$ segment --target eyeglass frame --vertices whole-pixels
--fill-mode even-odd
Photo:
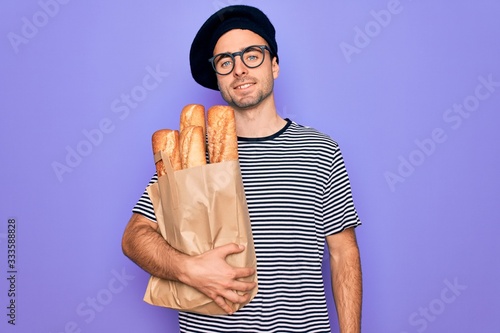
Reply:
[[[209,59],[207,60],[211,63],[212,67],[216,74],[225,76],[230,74],[234,71],[235,65],[235,58],[236,56],[240,56],[240,58],[245,66],[249,68],[257,68],[261,66],[264,62],[265,60],[265,49],[269,52],[272,57],[273,53],[267,45],[250,45],[241,51],[232,53],[228,52],[226,52],[220,53],[215,55]],[[259,65],[255,66],[248,66],[245,62],[242,56],[245,52],[252,48],[256,48],[254,47],[261,49],[263,56],[262,61]],[[230,57],[233,63],[232,69],[227,73],[223,74],[219,73],[216,69],[216,67],[214,61],[217,57],[221,56],[222,55],[226,55]]]

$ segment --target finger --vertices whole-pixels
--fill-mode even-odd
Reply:
[[[232,308],[226,303],[225,299],[221,296],[217,296],[214,300],[215,303],[226,312],[226,313],[231,314],[234,312]]]
[[[226,257],[231,254],[234,254],[242,252],[245,248],[245,246],[236,244],[234,243],[230,243],[225,245],[224,245],[217,248],[223,255],[225,257]]]
[[[231,284],[231,289],[237,292],[242,292],[244,293],[253,290],[257,285],[254,281],[250,282],[236,281],[235,282]]]
[[[243,278],[250,277],[255,274],[255,268],[251,267],[237,267],[239,268],[234,268],[234,277],[235,279],[239,279]]]
[[[249,302],[251,297],[251,294],[243,293],[245,294],[240,294],[229,290],[223,294],[225,300],[226,299],[231,302],[235,304],[245,304]]]

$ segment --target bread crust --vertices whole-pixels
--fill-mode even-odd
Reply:
[[[213,106],[208,110],[207,116],[205,119],[205,109],[203,105],[197,104],[188,104],[182,109],[180,120],[180,130],[162,129],[154,132],[152,138],[153,154],[156,155],[159,151],[164,151],[168,157],[171,165],[174,171],[185,169],[207,164],[206,153],[207,155],[207,135],[208,137],[208,150],[210,163],[217,163],[227,161],[233,161],[238,159],[238,149],[234,111],[231,107],[219,105]],[[157,173],[159,177],[165,175],[164,166],[164,161],[161,160],[155,163]]]
[[[203,133],[205,136],[206,132],[205,107],[202,104],[187,104],[182,110],[180,116],[180,126],[179,131],[182,132],[186,127],[191,126],[201,126],[203,129]]]
[[[207,116],[208,146],[210,164],[228,161],[238,160],[238,148],[234,110],[228,106],[216,105],[208,109]]]
[[[170,163],[174,171],[181,169],[181,162],[179,144],[179,130],[162,129],[153,133],[152,138],[152,146],[154,155],[161,151],[165,151],[168,157],[169,157]],[[164,161],[160,160],[155,164],[158,177],[159,177],[165,174],[164,167]]]
[[[181,168],[185,169],[202,165],[206,165],[206,150],[204,130],[202,126],[188,126],[183,129],[180,133]]]

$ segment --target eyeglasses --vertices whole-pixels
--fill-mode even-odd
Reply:
[[[220,75],[227,75],[231,73],[234,69],[235,59],[236,56],[240,56],[243,63],[249,68],[255,68],[260,66],[264,62],[265,56],[265,49],[272,55],[271,50],[265,45],[253,45],[246,48],[240,52],[228,53],[221,53],[214,56],[208,60],[211,64],[216,73]]]

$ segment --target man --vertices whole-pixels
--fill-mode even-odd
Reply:
[[[240,166],[249,210],[256,252],[259,291],[252,301],[233,314],[225,301],[240,303],[248,301],[248,291],[255,287],[254,282],[242,282],[238,279],[257,273],[251,268],[233,268],[224,261],[228,255],[243,251],[235,244],[228,244],[197,256],[187,256],[170,247],[157,231],[152,205],[146,193],[142,196],[124,233],[123,240],[124,253],[147,272],[160,278],[180,281],[194,287],[208,296],[230,315],[210,316],[181,312],[179,318],[181,332],[331,332],[321,269],[325,240],[329,250],[333,293],[341,333],[360,332],[362,290],[360,260],[354,229],[360,222],[353,203],[348,177],[338,145],[326,135],[279,116],[276,109],[273,90],[274,81],[279,75],[279,59],[274,27],[263,12],[253,7],[238,5],[224,8],[210,17],[200,29],[193,42],[190,54],[191,69],[194,79],[204,87],[220,91],[224,99],[235,111]]]

